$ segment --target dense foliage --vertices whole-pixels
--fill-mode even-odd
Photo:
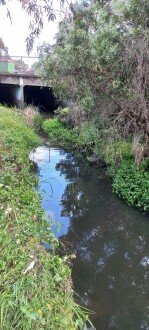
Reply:
[[[59,29],[53,46],[44,43],[39,49],[40,60],[37,66],[37,70],[48,84],[53,87],[56,96],[68,104],[67,113],[58,114],[60,120],[67,122],[71,125],[73,129],[78,131],[79,142],[84,140],[84,147],[89,149],[98,156],[103,157],[109,165],[113,165],[108,170],[109,175],[115,175],[124,159],[134,161],[133,169],[137,179],[140,174],[143,186],[147,188],[146,197],[149,191],[145,184],[146,180],[139,167],[143,160],[149,156],[149,57],[148,49],[149,45],[149,8],[147,0],[133,0],[123,1],[119,0],[107,1],[78,1],[71,6],[71,19],[63,19],[59,25]],[[127,199],[122,192],[122,181],[117,177],[115,186],[116,191],[124,197],[132,204],[143,207],[147,210],[146,204],[147,200],[142,196],[142,200]],[[124,171],[126,163],[118,173],[123,176],[122,171],[127,175],[130,169],[130,179],[133,179],[132,170],[127,161],[128,171]],[[128,179],[128,185],[127,196],[129,193],[131,183]]]
[[[119,194],[119,196],[124,198],[128,203],[128,204],[136,206],[139,208],[143,209],[145,211],[149,211],[149,173],[147,169],[146,171],[146,164],[142,163],[140,168],[138,169],[132,161],[124,161],[121,165],[116,174],[115,177],[113,184],[114,191]]]
[[[149,81],[148,77],[149,63],[148,47],[149,41],[148,14],[148,1],[140,0],[130,0],[125,3],[119,0],[110,1],[106,1],[101,4],[100,1],[84,1],[80,4],[77,3],[71,6],[72,20],[64,20],[60,23],[55,45],[51,46],[45,44],[39,48],[40,61],[38,67],[38,71],[49,84],[54,88],[55,94],[64,100],[71,100],[73,104],[77,104],[85,114],[87,120],[92,121],[99,128],[103,130],[113,128],[113,134],[114,138],[121,137],[127,137],[131,134],[146,149],[149,143],[149,118],[148,99]]]
[[[50,139],[53,143],[55,142],[60,144],[61,145],[65,146],[66,145],[68,147],[73,145],[74,143],[76,146],[77,140],[77,135],[70,129],[64,125],[61,121],[56,118],[54,119],[49,119],[44,121],[43,126],[44,131],[47,133]]]

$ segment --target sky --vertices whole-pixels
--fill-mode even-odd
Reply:
[[[6,47],[8,47],[9,55],[12,56],[27,56],[25,39],[26,39],[29,33],[28,27],[29,23],[29,18],[27,14],[21,9],[21,5],[17,0],[13,0],[9,5],[10,10],[12,19],[12,25],[9,18],[7,18],[7,10],[6,6],[0,6],[0,36],[3,40]],[[52,44],[54,36],[57,31],[58,20],[55,22],[47,22],[45,18],[45,23],[44,28],[39,37],[36,41],[32,52],[29,56],[37,56],[36,48],[38,44],[40,44],[44,41],[48,42]],[[58,1],[54,0],[54,8],[59,9]]]

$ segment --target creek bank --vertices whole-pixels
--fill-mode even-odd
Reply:
[[[44,212],[40,204],[39,193],[34,189],[37,185],[37,177],[31,172],[31,165],[28,157],[30,150],[38,146],[41,142],[40,138],[36,135],[32,128],[27,126],[25,120],[19,110],[11,109],[1,106],[0,109],[0,132],[1,136],[0,153],[1,158],[0,165],[1,178],[0,187],[0,200],[1,198],[0,211],[1,220],[0,227],[0,262],[1,266],[0,291],[0,319],[1,329],[21,329],[25,330],[34,329],[66,329],[73,330],[83,327],[88,317],[74,301],[71,280],[71,271],[68,265],[68,261],[69,257],[60,257],[55,252],[58,245],[58,241],[52,233],[48,223],[45,220]],[[49,254],[45,250],[46,246],[42,246],[41,242],[52,247]]]
[[[71,126],[69,122],[67,123],[65,117],[55,116],[55,118],[45,120],[43,123],[43,129],[49,136],[50,140],[64,147],[77,150],[82,153],[91,164],[96,164],[101,167],[105,168],[107,176],[110,177],[113,189],[119,196],[126,200],[128,204],[136,207],[144,211],[149,211],[149,158],[142,159],[140,163],[136,164],[135,154],[133,150],[134,146],[132,141],[127,141],[123,139],[119,140],[111,140],[109,141],[101,138],[102,134],[94,125],[94,124],[86,122],[76,127]],[[67,110],[67,116],[68,114],[68,108]]]

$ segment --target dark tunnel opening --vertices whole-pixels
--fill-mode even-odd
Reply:
[[[25,86],[24,89],[24,96],[25,104],[31,104],[38,107],[41,112],[52,112],[58,108],[59,104],[53,94],[52,88],[47,87],[29,86]]]
[[[0,104],[5,104],[9,106],[17,106],[17,105],[16,96],[15,98],[17,86],[12,84],[13,85],[9,84],[0,84]]]
[[[29,105],[30,104],[39,108],[39,111],[41,111],[41,113],[48,113],[52,112],[57,109],[60,104],[56,99],[54,96],[52,88],[47,87],[31,86],[24,86],[24,101],[25,105]],[[14,106],[18,107],[17,94],[19,87],[18,85],[8,84],[0,84],[0,104],[5,104],[9,106]]]

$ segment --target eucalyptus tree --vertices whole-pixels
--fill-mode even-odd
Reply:
[[[23,11],[24,10],[28,15],[29,19],[29,25],[30,33],[26,40],[27,47],[28,53],[32,50],[35,38],[39,36],[40,33],[44,26],[44,20],[46,19],[49,21],[54,21],[59,13],[66,17],[69,15],[69,7],[71,3],[71,0],[60,0],[56,1],[50,0],[17,0],[18,4],[19,2]],[[10,3],[14,2],[12,1],[14,0],[0,0],[0,5],[5,6],[6,6],[7,10],[7,15],[11,21],[11,16]],[[58,10],[56,6],[55,8],[55,3],[59,3],[59,8]]]
[[[2,38],[0,36],[0,56],[7,56],[8,54],[8,47],[6,47],[4,43]]]
[[[59,27],[59,31],[56,36],[56,42],[51,51],[46,53],[39,63],[39,69],[44,79],[50,82],[54,87],[55,91],[61,98],[63,97],[70,98],[81,104],[84,109],[88,112],[95,111],[99,104],[99,100],[103,94],[103,85],[107,80],[107,74],[105,79],[104,71],[108,72],[111,63],[114,63],[115,57],[118,51],[119,46],[118,44],[120,32],[117,31],[114,19],[110,21],[110,17],[109,8],[95,1],[89,1],[84,3],[78,4],[71,6],[72,17],[73,17],[72,21],[69,23],[64,20]],[[114,45],[114,43],[117,37],[117,41]],[[106,94],[106,99],[108,98]]]

